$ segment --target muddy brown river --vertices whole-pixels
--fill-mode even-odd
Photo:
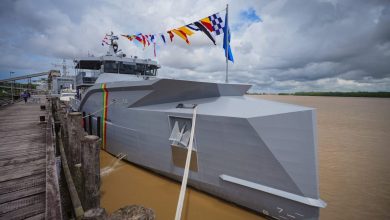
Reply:
[[[321,219],[390,219],[389,209],[390,205],[390,99],[368,98],[320,97],[289,96],[254,96],[256,97],[317,108],[318,138],[319,147],[318,149],[320,188],[321,199],[327,202],[328,206],[321,210]],[[151,208],[155,211],[157,219],[163,220],[174,218],[180,187],[179,183],[170,180],[126,162],[119,162],[115,168],[106,172],[102,179],[101,189],[102,193],[101,204],[110,213],[123,206],[131,204],[138,204]],[[192,220],[199,219],[265,219],[257,214],[193,189],[188,188],[182,215],[182,219]],[[107,153],[101,152],[101,168],[114,164],[115,158]]]

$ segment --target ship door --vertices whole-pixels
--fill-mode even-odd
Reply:
[[[171,143],[172,162],[175,166],[184,168],[186,160],[188,147],[191,134],[192,120],[191,118],[185,118],[181,117],[169,116],[169,118],[171,133],[169,139]],[[194,137],[192,154],[191,155],[190,170],[198,172],[197,159],[196,141]]]

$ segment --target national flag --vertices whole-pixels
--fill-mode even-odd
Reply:
[[[185,41],[186,41],[187,44],[191,44],[190,43],[186,34],[187,33],[185,33],[182,31],[177,29],[173,29],[172,32],[174,32],[174,33]]]
[[[172,31],[167,31],[167,32],[169,35],[171,43],[174,37],[174,33],[173,35]]]
[[[216,35],[220,35],[223,31],[224,23],[223,19],[220,17],[219,13],[215,13],[217,14],[214,14],[210,16],[209,17],[210,20],[213,28]]]
[[[230,29],[228,25],[227,13],[226,12],[225,19],[225,25],[223,29],[224,33],[224,38],[223,47],[225,51],[225,58],[227,55],[228,60],[232,61],[234,64],[234,60],[230,45],[231,36],[230,31]]]
[[[210,20],[209,17],[207,17],[200,20],[200,22],[211,32],[215,31],[214,30],[213,28]]]
[[[201,22],[194,22],[193,24],[200,30],[207,35],[214,44],[215,46],[216,44],[214,37],[211,34],[207,29],[207,28],[203,26]]]

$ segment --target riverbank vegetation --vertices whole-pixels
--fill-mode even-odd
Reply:
[[[305,92],[285,93],[276,93],[274,94],[281,95],[285,95],[304,96],[323,96],[342,97],[373,97],[386,98],[390,98],[390,92],[378,91],[380,92],[369,92],[359,91],[357,92]],[[251,93],[249,94],[258,95],[267,95],[267,93]]]

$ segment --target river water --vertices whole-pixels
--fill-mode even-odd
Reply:
[[[388,210],[390,206],[390,99],[366,98],[316,97],[292,96],[254,96],[256,97],[317,108],[319,170],[321,199],[327,202],[328,206],[321,210],[321,219],[390,219],[390,214]],[[133,165],[125,162],[120,162],[117,167],[102,177],[102,192],[101,205],[110,213],[123,206],[131,204],[137,204],[152,208],[155,212],[158,219],[174,219],[180,185],[175,182]],[[190,188],[187,192],[182,219],[265,219],[257,214]],[[101,168],[106,167],[113,163],[114,157],[102,151],[101,156]]]

